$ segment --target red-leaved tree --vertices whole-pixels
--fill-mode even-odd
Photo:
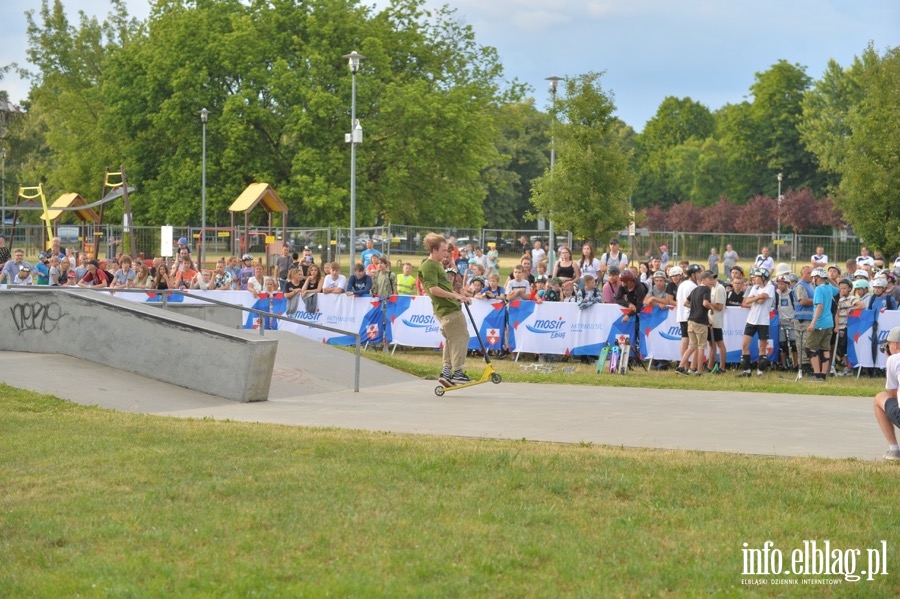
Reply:
[[[710,232],[733,232],[736,219],[736,211],[737,207],[727,199],[727,196],[722,195],[716,203],[703,209],[703,230]]]
[[[735,232],[744,233],[755,233],[774,232],[777,227],[777,202],[773,197],[756,195],[744,205],[737,208],[737,221],[734,228]]]
[[[694,205],[689,202],[684,202],[670,206],[668,213],[668,218],[669,228],[674,231],[699,232],[703,232],[703,208]]]

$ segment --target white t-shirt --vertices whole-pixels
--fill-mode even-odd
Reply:
[[[770,318],[769,314],[772,307],[775,295],[775,288],[769,281],[764,288],[754,284],[745,294],[745,299],[755,297],[765,293],[770,300],[763,302],[756,302],[751,305],[749,315],[747,319],[747,324],[758,325],[766,325],[770,324]]]
[[[526,279],[522,279],[520,282],[515,279],[511,279],[513,280],[508,281],[506,287],[506,292],[508,299],[514,289],[525,289],[525,294],[518,296],[521,298],[528,299],[530,292],[531,287],[530,282]]]
[[[865,265],[869,265],[870,267],[874,268],[875,264],[874,257],[870,256],[859,256],[856,258],[856,262],[859,267],[861,267]]]
[[[698,285],[690,279],[686,279],[677,287],[676,302],[676,320],[679,322],[687,322],[689,314],[690,308],[684,305],[690,294]]]
[[[335,288],[346,289],[346,277],[342,274],[340,274],[337,279],[334,279],[332,275],[326,276],[324,280],[323,289],[330,289]]]
[[[828,256],[823,254],[822,256],[814,255],[811,258],[811,263],[812,263],[818,266],[827,267],[829,261]]]
[[[582,280],[586,274],[591,275],[594,279],[596,281],[598,277],[598,273],[600,268],[600,262],[597,258],[593,258],[592,262],[588,263],[580,261],[579,260],[578,264],[580,268],[581,276]]]
[[[900,381],[900,354],[894,354],[889,356],[886,362],[886,381],[885,390],[898,390],[898,381]]]
[[[771,273],[775,265],[773,257],[770,255],[766,257],[762,253],[756,257],[754,265],[758,267],[762,267],[768,269]]]
[[[546,251],[542,248],[531,249],[532,262],[534,271],[536,274],[536,269],[538,264],[546,258]]]

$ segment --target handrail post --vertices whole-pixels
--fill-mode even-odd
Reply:
[[[361,335],[357,332],[355,336],[356,345],[355,350],[355,365],[354,388],[354,392],[359,392],[360,366],[361,362]]]

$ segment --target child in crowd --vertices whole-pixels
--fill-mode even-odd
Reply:
[[[531,291],[531,285],[525,277],[524,267],[521,265],[515,265],[513,272],[513,279],[508,282],[506,288],[506,296],[509,301],[525,299],[529,299]]]
[[[851,292],[853,283],[848,279],[841,279],[839,282],[839,295],[837,300],[838,304],[836,325],[838,337],[836,351],[835,364],[837,376],[848,376],[852,375],[852,371],[846,360],[848,346],[847,325],[848,316],[856,299]],[[838,369],[843,366],[842,370]]]
[[[484,297],[488,299],[497,299],[506,300],[506,290],[499,285],[499,275],[495,272],[488,275],[488,284],[483,293]]]
[[[582,278],[583,284],[583,288],[579,289],[576,295],[576,300],[579,306],[579,309],[583,310],[594,304],[603,303],[602,296],[600,290],[597,286],[597,281],[593,275],[585,274]]]
[[[787,370],[787,358],[789,354],[793,364],[797,364],[798,358],[796,340],[796,332],[794,327],[795,307],[794,297],[789,287],[789,279],[787,275],[781,275],[776,278],[776,304],[778,308],[779,320],[779,364],[782,370]]]
[[[17,285],[28,286],[32,286],[33,284],[32,272],[30,268],[26,266],[20,266],[17,276],[12,280],[12,284]]]
[[[472,279],[467,290],[468,294],[475,298],[482,299],[484,298],[484,280],[481,276],[477,276]]]

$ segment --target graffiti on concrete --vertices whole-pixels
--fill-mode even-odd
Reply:
[[[45,334],[50,334],[58,328],[60,321],[64,315],[61,306],[55,302],[46,303],[35,302],[16,304],[10,308],[14,323],[20,335],[27,331],[39,331]]]

